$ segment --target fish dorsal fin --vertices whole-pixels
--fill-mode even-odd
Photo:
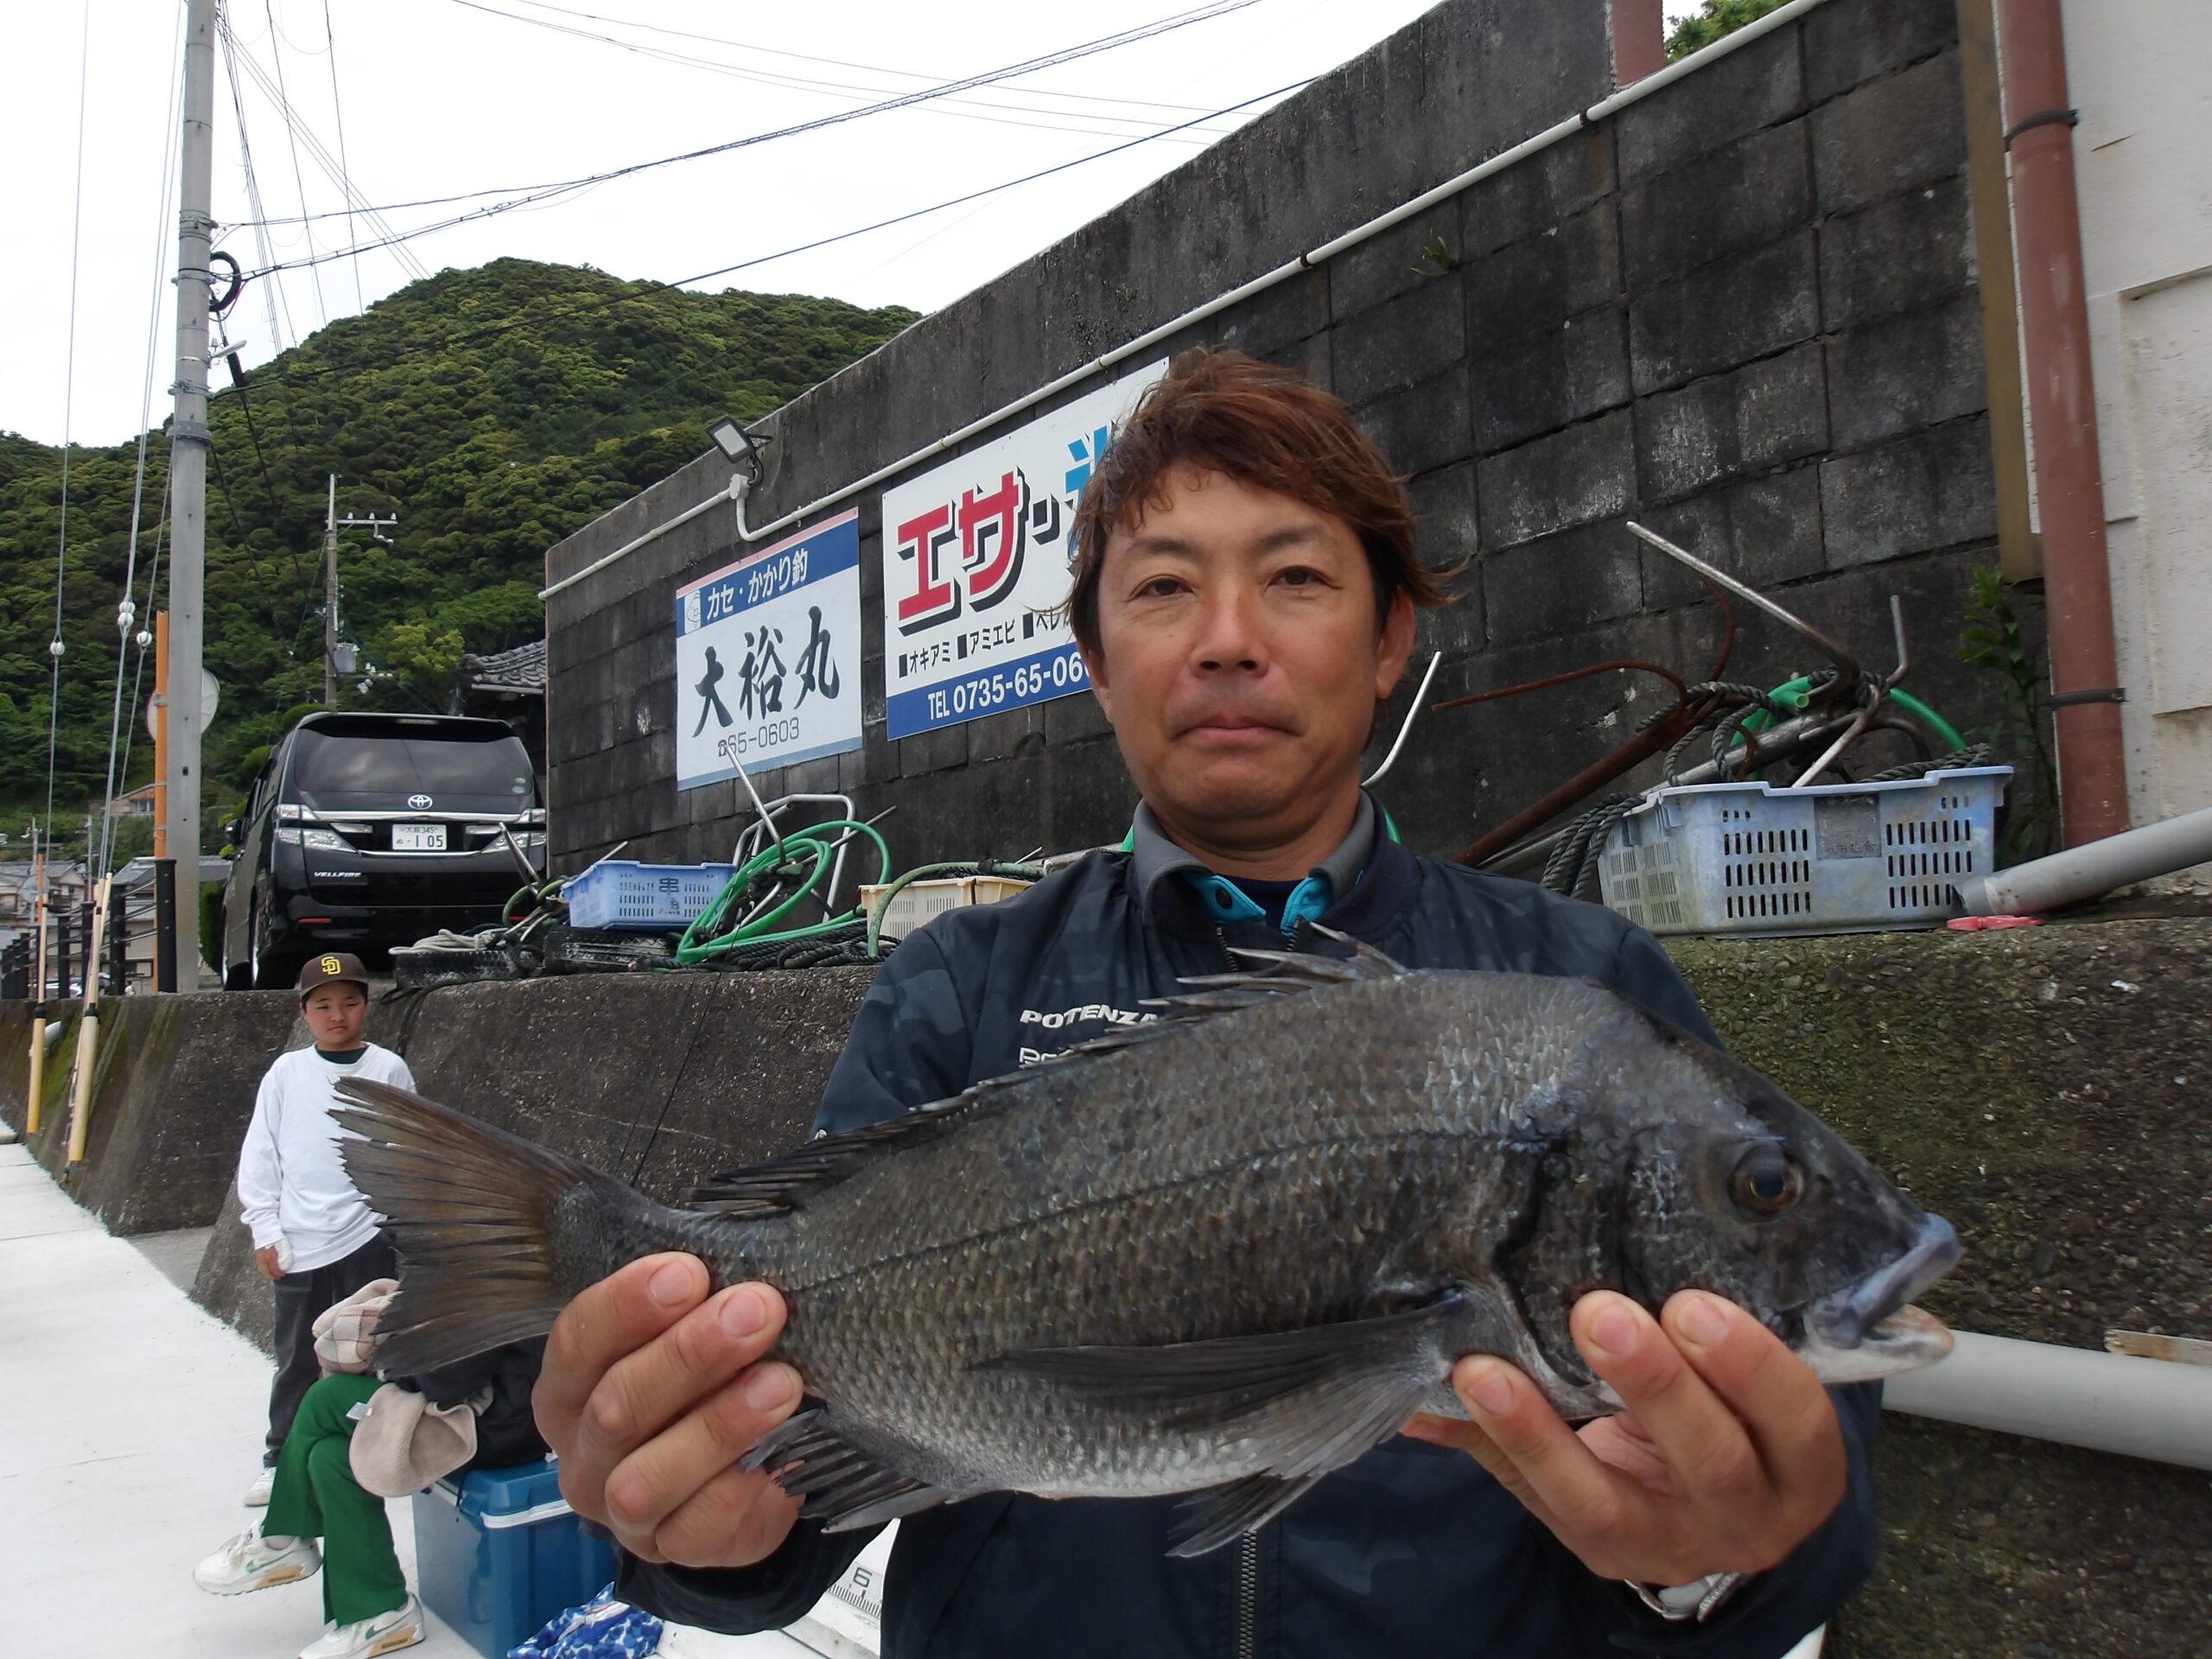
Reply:
[[[946,1100],[915,1108],[898,1116],[851,1131],[821,1135],[798,1147],[755,1164],[715,1176],[690,1191],[686,1202],[693,1209],[747,1217],[780,1214],[799,1207],[805,1197],[849,1178],[886,1151],[931,1139],[966,1118],[980,1100],[1026,1074],[992,1080]]]
[[[1145,999],[1141,1006],[1159,1010],[1158,1017],[1147,1024],[1116,1028],[1037,1063],[1045,1066],[1103,1054],[1155,1040],[1208,1018],[1321,989],[1402,976],[1411,971],[1385,954],[1349,935],[1316,925],[1314,931],[1351,946],[1355,955],[1346,959],[1307,952],[1229,947],[1230,954],[1256,966],[1219,974],[1182,977],[1179,982],[1189,989],[1174,996]]]
[[[1354,947],[1352,957],[1338,958],[1303,952],[1235,949],[1232,953],[1257,965],[1254,969],[1185,978],[1186,995],[1146,1000],[1144,1006],[1160,1010],[1156,1018],[1072,1045],[1016,1072],[978,1082],[962,1093],[860,1129],[824,1135],[760,1163],[714,1177],[690,1192],[690,1207],[742,1217],[773,1216],[801,1206],[805,1198],[847,1179],[885,1153],[921,1143],[973,1119],[982,1109],[1001,1103],[1006,1091],[1048,1069],[1081,1063],[1179,1033],[1197,1021],[1314,990],[1403,976],[1408,970],[1372,946],[1318,925],[1315,931]]]

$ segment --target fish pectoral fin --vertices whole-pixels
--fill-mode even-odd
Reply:
[[[767,1468],[785,1492],[803,1500],[804,1517],[822,1522],[826,1532],[841,1532],[880,1523],[962,1496],[905,1475],[849,1439],[825,1411],[818,1408],[795,1414],[762,1437],[736,1465],[747,1472]]]
[[[1147,1347],[1096,1346],[1020,1351],[983,1363],[979,1369],[1012,1370],[1059,1382],[1094,1399],[1155,1411],[1167,1427],[1249,1440],[1262,1458],[1270,1478],[1284,1482],[1314,1477],[1350,1462],[1398,1429],[1451,1365],[1445,1333],[1465,1314],[1465,1297],[1455,1290],[1421,1306],[1377,1317],[1281,1332]]]
[[[1322,1478],[1319,1473],[1287,1479],[1264,1473],[1202,1491],[1185,1499],[1171,1535],[1170,1556],[1189,1558],[1205,1554],[1263,1526],[1310,1490]]]

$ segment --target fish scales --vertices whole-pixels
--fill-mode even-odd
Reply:
[[[1488,1161],[1472,1145],[1521,1128],[1528,1103],[1573,1053],[1563,1025],[1531,1008],[1523,1064],[1504,1065],[1497,1039],[1514,1035],[1495,1004],[1496,1030],[1464,1033],[1465,1005],[1419,975],[1351,988],[1320,1027],[1295,997],[1073,1066],[1045,1068],[1016,1087],[1037,1096],[949,1139],[854,1176],[798,1212],[760,1263],[791,1305],[783,1349],[815,1389],[866,1421],[925,1416],[925,1439],[958,1447],[960,1459],[1068,1476],[1065,1391],[1019,1374],[973,1376],[976,1363],[1018,1348],[1178,1343],[1352,1320],[1370,1311],[1393,1255]],[[1226,1480],[1256,1468],[1258,1453],[1198,1432],[1170,1433],[1155,1412],[1116,1413],[1114,1438],[1153,1454],[1122,1471],[1139,1491],[1198,1467]],[[1572,1002],[1587,989],[1568,982],[1503,982],[1498,1001]],[[887,1348],[913,1362],[887,1368]]]
[[[1282,957],[1287,980],[1234,982],[1198,996],[1251,1004],[1133,1032],[873,1131],[817,1143],[716,1185],[728,1213],[670,1212],[558,1156],[469,1125],[483,1145],[462,1156],[456,1115],[366,1085],[347,1165],[398,1231],[406,1261],[397,1340],[449,1348],[479,1330],[513,1331],[626,1261],[662,1248],[695,1250],[720,1284],[761,1277],[784,1292],[789,1315],[779,1346],[823,1408],[778,1430],[753,1455],[849,1524],[981,1490],[1119,1497],[1224,1489],[1189,1547],[1212,1548],[1392,1431],[1415,1408],[1457,1409],[1445,1381],[1456,1354],[1495,1351],[1524,1366],[1561,1409],[1586,1416],[1618,1402],[1585,1369],[1565,1325],[1574,1300],[1592,1287],[1620,1288],[1653,1306],[1694,1284],[1738,1300],[1839,1379],[1924,1363],[1934,1338],[1888,1316],[1956,1255],[1955,1240],[1764,1080],[1595,983],[1516,975],[1402,970],[1370,955],[1357,966]],[[542,1214],[506,1218],[505,1237],[546,1233],[543,1268],[512,1255],[491,1264],[425,1184],[473,1156],[493,1168],[520,1160],[548,1194]],[[458,1276],[472,1263],[536,1311],[483,1312],[499,1293]]]

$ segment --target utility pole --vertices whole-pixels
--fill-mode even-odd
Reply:
[[[325,545],[326,590],[324,610],[324,704],[326,708],[336,708],[336,652],[338,632],[337,525],[334,499],[335,475],[328,474]]]
[[[339,632],[338,530],[342,527],[370,527],[373,538],[389,543],[391,539],[381,533],[384,529],[397,525],[397,513],[381,518],[374,515],[340,518],[335,512],[335,474],[328,474],[325,547],[326,570],[324,706],[336,708]]]
[[[181,863],[196,902],[199,874],[206,486],[209,443],[207,379],[211,275],[213,115],[217,0],[187,0],[181,153],[175,385],[171,435],[172,524],[169,584],[169,698],[166,708],[165,852]],[[179,977],[180,988],[197,988],[197,950],[194,950],[192,974]]]

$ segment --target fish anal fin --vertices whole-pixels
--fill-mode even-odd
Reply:
[[[804,1516],[821,1523],[828,1533],[851,1530],[911,1514],[963,1495],[939,1488],[899,1471],[872,1451],[858,1445],[827,1411],[818,1408],[798,1414],[761,1437],[737,1465],[743,1471],[769,1470],[786,1493],[802,1499]]]
[[[1170,1556],[1189,1558],[1205,1554],[1265,1525],[1304,1495],[1323,1477],[1317,1474],[1287,1479],[1263,1473],[1202,1491],[1185,1499],[1171,1535]]]
[[[1015,1351],[983,1363],[982,1369],[1009,1370],[1058,1382],[1088,1397],[1155,1410],[1168,1427],[1249,1441],[1271,1478],[1286,1481],[1319,1475],[1352,1461],[1403,1425],[1451,1365],[1452,1326],[1464,1323],[1466,1299],[1455,1290],[1414,1308],[1370,1318],[1280,1332],[1148,1347],[1096,1346]]]

